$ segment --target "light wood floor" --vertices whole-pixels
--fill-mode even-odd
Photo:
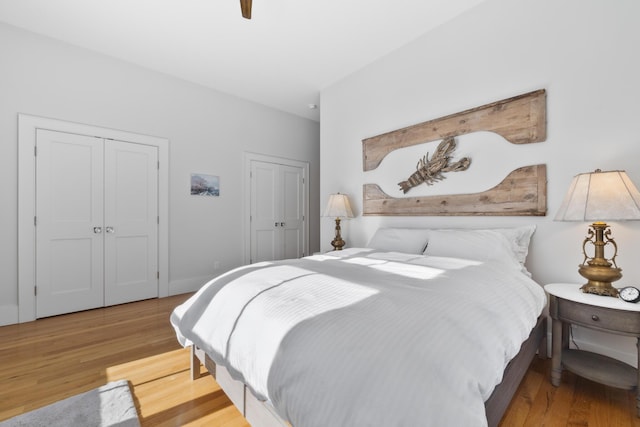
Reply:
[[[189,378],[189,353],[178,345],[168,319],[173,308],[190,295],[151,300],[43,319],[23,324],[0,327],[0,421],[118,379],[128,379],[132,385],[136,406],[143,426],[249,426],[209,375],[192,382]],[[552,387],[549,381],[550,361],[535,360],[502,422],[501,427],[520,426],[640,426],[640,421],[635,415],[635,396],[631,393],[603,386],[565,372],[560,388]]]

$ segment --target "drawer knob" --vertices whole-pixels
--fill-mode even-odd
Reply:
[[[596,315],[592,315],[591,317],[593,321],[599,321],[599,317]]]

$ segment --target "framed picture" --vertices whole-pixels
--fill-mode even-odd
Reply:
[[[191,173],[191,195],[206,196],[219,196],[219,176],[201,174],[195,173]]]

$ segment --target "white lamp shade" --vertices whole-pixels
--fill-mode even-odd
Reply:
[[[581,174],[575,176],[554,220],[563,221],[605,221],[636,220],[640,219],[640,193],[624,171],[609,171],[603,172],[598,169],[594,172]]]
[[[346,195],[338,193],[339,194],[331,194],[324,213],[323,216],[329,217],[344,218],[353,218],[353,214],[350,205],[349,201]]]

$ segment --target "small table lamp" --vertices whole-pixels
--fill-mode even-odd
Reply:
[[[589,228],[587,236],[584,240],[582,246],[584,258],[582,263],[579,267],[579,274],[588,280],[581,288],[582,292],[616,297],[619,291],[612,286],[611,282],[618,280],[622,277],[621,269],[616,265],[615,260],[617,253],[617,244],[611,236],[611,228],[603,221],[640,220],[640,194],[637,189],[624,171],[609,171],[603,172],[598,168],[595,172],[580,174],[575,176],[558,212],[554,220],[563,221],[594,221]],[[607,244],[612,244],[614,252],[610,260],[605,258],[604,249]],[[588,257],[586,250],[586,246],[589,242],[594,246],[594,257]]]
[[[323,216],[328,217],[334,217],[336,225],[335,230],[335,237],[331,243],[335,250],[342,250],[342,249],[346,242],[342,238],[340,234],[341,229],[340,224],[341,218],[353,218],[353,214],[347,196],[343,194],[338,193],[336,194],[331,194]]]

